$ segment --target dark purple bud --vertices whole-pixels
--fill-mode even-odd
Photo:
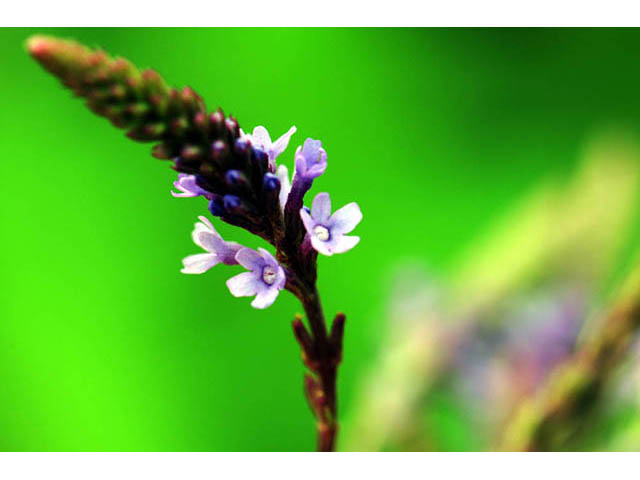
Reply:
[[[246,177],[238,170],[228,170],[225,175],[226,182],[232,186],[238,186],[246,183]]]
[[[195,174],[195,179],[196,185],[197,185],[201,188],[206,190],[210,190],[208,183],[205,177],[199,174]]]
[[[246,155],[248,150],[250,146],[250,143],[248,139],[244,138],[240,138],[235,142],[234,147],[235,152],[239,155]]]
[[[224,209],[227,210],[231,211],[237,209],[241,204],[241,199],[234,195],[228,194],[223,197],[223,199]]]
[[[254,155],[257,165],[258,165],[265,170],[267,169],[268,163],[268,156],[263,150],[254,147],[253,149]]]
[[[224,215],[225,211],[223,200],[218,196],[212,198],[209,203],[208,208],[212,215],[216,216],[220,216]]]
[[[263,186],[265,191],[269,192],[273,192],[280,189],[280,182],[278,178],[275,174],[269,173],[265,173],[263,180]]]

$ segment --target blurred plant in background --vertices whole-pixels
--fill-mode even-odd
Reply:
[[[377,361],[373,362],[345,443],[348,450],[550,450],[607,448],[609,440],[619,449],[640,448],[638,420],[604,437],[602,425],[605,419],[635,418],[640,412],[638,377],[638,348],[629,345],[639,319],[640,289],[637,269],[625,280],[614,268],[627,239],[638,202],[640,163],[640,149],[630,136],[618,131],[604,132],[593,140],[578,171],[568,183],[550,180],[534,192],[469,253],[449,282],[438,280],[413,266],[399,270],[390,298],[387,328]],[[618,293],[621,279],[626,286]]]

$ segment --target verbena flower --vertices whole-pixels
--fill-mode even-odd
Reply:
[[[298,147],[295,156],[295,173],[294,182],[296,177],[306,182],[311,182],[316,178],[325,172],[327,165],[327,156],[326,152],[322,147],[321,141],[307,138],[302,147]]]
[[[153,142],[152,156],[171,161],[171,167],[180,174],[171,193],[176,197],[206,197],[211,214],[223,221],[256,235],[273,246],[282,265],[265,249],[251,250],[233,242],[225,242],[207,219],[201,216],[193,232],[193,240],[206,252],[185,257],[182,272],[194,274],[203,273],[219,263],[231,265],[239,263],[250,270],[230,279],[227,284],[234,296],[256,296],[251,304],[256,308],[267,308],[285,287],[302,302],[309,324],[308,328],[298,317],[293,323],[294,334],[302,350],[304,362],[311,372],[304,376],[305,392],[318,424],[318,450],[328,451],[334,448],[337,429],[336,371],[341,359],[345,316],[339,312],[330,327],[326,325],[316,285],[317,269],[316,256],[310,244],[326,255],[347,251],[358,242],[359,238],[346,236],[362,218],[357,205],[351,203],[331,216],[329,197],[324,193],[315,198],[312,215],[304,206],[304,197],[315,179],[326,171],[327,155],[319,140],[307,139],[295,152],[295,171],[291,181],[286,167],[276,165],[276,159],[286,148],[296,128],[292,128],[273,143],[265,127],[256,127],[251,134],[244,134],[235,118],[227,115],[220,109],[209,111],[202,98],[190,87],[171,88],[158,73],[152,70],[141,71],[125,59],[112,57],[103,51],[90,49],[75,42],[40,36],[28,40],[28,51],[42,66],[56,76],[79,97],[83,97],[91,111],[108,119],[116,127],[126,129],[128,137],[136,141]]]
[[[241,135],[249,139],[254,147],[257,147],[263,150],[268,156],[269,164],[269,168],[271,172],[275,172],[276,168],[275,160],[287,147],[291,136],[296,132],[296,127],[292,126],[289,130],[274,142],[271,141],[271,138],[266,128],[262,126],[256,126],[251,134],[246,134],[241,131]]]
[[[256,296],[251,304],[254,308],[263,309],[271,305],[277,297],[280,291],[284,288],[286,279],[284,270],[267,250],[259,248],[257,252],[249,248],[242,248],[236,255],[235,259],[241,265],[251,271],[242,273],[231,278],[226,282],[231,294],[237,297]]]
[[[305,208],[300,210],[300,216],[314,249],[320,253],[330,256],[335,253],[344,253],[352,248],[359,242],[360,238],[356,236],[347,236],[346,234],[352,231],[362,219],[362,214],[357,203],[353,202],[339,209],[331,215],[331,201],[328,193],[320,193],[314,198],[310,214]]]
[[[236,254],[244,247],[236,242],[225,242],[217,232],[209,220],[205,217],[199,215],[200,222],[196,223],[192,235],[194,242],[209,253],[190,255],[183,259],[184,268],[180,272],[188,274],[200,274],[205,272],[219,263],[223,263],[227,265],[237,265]]]
[[[171,191],[171,194],[175,197],[179,197],[186,198],[191,197],[204,196],[210,199],[212,194],[197,185],[195,175],[180,173],[178,176],[178,180],[174,181],[174,187],[181,192],[179,193]]]

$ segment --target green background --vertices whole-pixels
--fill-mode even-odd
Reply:
[[[313,450],[315,426],[302,395],[302,367],[289,323],[301,306],[285,291],[267,311],[252,310],[247,299],[232,298],[223,282],[241,269],[219,266],[199,277],[180,274],[182,257],[199,251],[189,236],[197,216],[206,212],[204,199],[173,199],[169,193],[175,172],[149,155],[149,145],[136,144],[89,111],[24,52],[24,41],[31,33],[49,33],[100,46],[139,65],[157,69],[172,86],[191,85],[208,103],[236,116],[246,131],[263,124],[276,138],[294,124],[299,130],[280,160],[292,167],[294,150],[307,136],[323,140],[330,166],[314,186],[314,192],[330,191],[335,207],[357,200],[365,216],[355,232],[363,240],[350,253],[320,260],[319,286],[328,316],[341,309],[347,314],[345,350],[339,385],[342,416],[348,426],[359,382],[377,348],[392,273],[398,264],[413,261],[446,276],[459,254],[520,196],[550,174],[568,175],[577,163],[584,143],[595,130],[614,124],[634,128],[640,124],[640,30],[329,29],[1,29],[0,34],[0,137],[2,176],[0,204],[0,450]],[[223,236],[255,248],[262,242],[225,224],[216,224]]]

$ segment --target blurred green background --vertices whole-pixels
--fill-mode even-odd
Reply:
[[[347,429],[354,414],[357,386],[378,348],[391,274],[397,264],[412,261],[446,277],[461,253],[521,196],[550,175],[570,176],[591,134],[614,125],[635,133],[640,123],[640,64],[635,60],[640,42],[639,30],[578,29],[4,29],[0,30],[0,138],[2,174],[0,215],[0,450],[313,450],[314,422],[302,395],[302,366],[289,323],[301,306],[285,291],[267,311],[252,310],[247,299],[232,298],[223,282],[241,269],[219,266],[202,276],[181,275],[181,258],[200,251],[190,238],[194,221],[207,210],[203,199],[174,199],[169,193],[175,172],[149,155],[149,146],[132,142],[105,120],[94,115],[24,52],[24,39],[36,32],[72,38],[158,70],[172,86],[191,85],[208,103],[236,116],[245,131],[264,124],[275,138],[295,124],[299,130],[279,160],[291,168],[295,149],[306,137],[321,138],[328,153],[329,169],[314,185],[314,192],[330,191],[336,206],[357,200],[365,216],[355,233],[363,238],[350,253],[320,260],[319,285],[328,317],[340,309],[347,314],[344,357],[339,384],[341,414]],[[223,236],[253,247],[264,246],[258,240],[225,224],[216,224]]]

